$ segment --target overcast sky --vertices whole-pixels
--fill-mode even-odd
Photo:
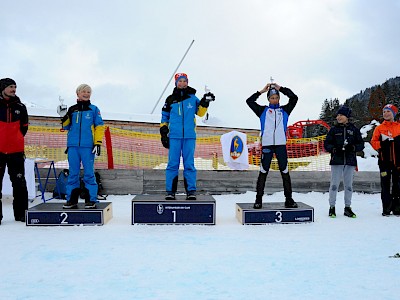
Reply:
[[[247,106],[244,100],[268,83],[271,76],[281,85],[292,89],[299,96],[299,101],[288,122],[318,118],[324,100],[337,97],[341,102],[364,89],[400,75],[400,0],[357,1],[345,0],[278,0],[215,0],[181,1],[171,0],[147,1],[63,0],[15,0],[2,5],[0,39],[0,76],[15,78],[18,86],[17,93],[23,101],[33,102],[43,107],[56,109],[60,95],[68,106],[76,102],[75,89],[80,83],[87,83],[93,87],[92,102],[105,112],[149,114],[154,106],[172,73],[192,40],[195,42],[179,70],[188,74],[190,86],[198,90],[197,95],[201,98],[206,84],[216,96],[216,101],[210,105],[210,115],[231,126],[259,128],[259,120]],[[160,113],[163,102],[174,86],[171,82],[155,113]],[[259,103],[267,104],[266,95],[261,95]],[[282,96],[280,104],[286,104],[287,98]]]

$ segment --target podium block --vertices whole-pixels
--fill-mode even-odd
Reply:
[[[314,208],[301,202],[297,202],[299,208],[285,208],[284,202],[277,202],[275,203],[263,203],[263,209],[253,209],[253,203],[236,203],[236,216],[239,222],[244,225],[247,224],[273,224],[271,223],[279,224],[302,223],[314,222]]]
[[[185,200],[185,195],[178,195],[176,200],[165,200],[163,195],[136,195],[132,201],[132,225],[137,224],[147,224],[151,225],[160,224],[182,224],[211,225],[215,225],[215,215],[216,205],[215,200],[212,196],[206,195],[201,195],[197,196],[197,200]]]
[[[103,225],[109,221],[112,217],[112,202],[98,202],[95,209],[84,209],[84,203],[79,203],[77,209],[63,209],[64,203],[50,203],[46,202],[30,208],[26,212],[26,226],[61,226],[84,225]]]

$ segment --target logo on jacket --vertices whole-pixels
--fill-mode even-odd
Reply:
[[[20,111],[19,110],[15,110],[15,114],[19,115],[20,113]]]
[[[157,207],[157,212],[159,215],[163,214],[164,210],[164,208],[162,204],[159,204]]]
[[[230,150],[230,155],[233,160],[238,159],[241,155],[243,151],[243,143],[242,139],[238,136],[237,135],[232,138]]]
[[[87,112],[85,116],[85,118],[89,120],[90,118],[91,120],[91,116],[89,112]]]
[[[187,107],[189,109],[193,108],[193,107],[190,102]]]

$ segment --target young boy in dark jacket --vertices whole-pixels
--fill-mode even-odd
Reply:
[[[364,149],[364,143],[359,129],[349,122],[349,119],[351,115],[351,109],[345,106],[341,106],[338,111],[336,116],[337,124],[331,128],[327,135],[324,145],[326,151],[331,152],[331,158],[330,162],[331,168],[331,179],[329,191],[329,202],[330,206],[329,213],[330,217],[335,218],[336,216],[335,206],[338,189],[341,179],[343,176],[344,192],[344,198],[345,204],[344,215],[353,218],[357,215],[352,211],[351,206],[353,178],[357,164],[356,153]]]

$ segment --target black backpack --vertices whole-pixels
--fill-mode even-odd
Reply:
[[[81,188],[80,198],[83,199],[89,198],[89,192],[87,188],[85,186],[83,179],[83,177],[80,177],[80,190]],[[102,185],[101,178],[100,174],[96,171],[95,174],[96,182],[98,185],[98,190],[97,195],[101,195],[101,191],[104,189]]]

